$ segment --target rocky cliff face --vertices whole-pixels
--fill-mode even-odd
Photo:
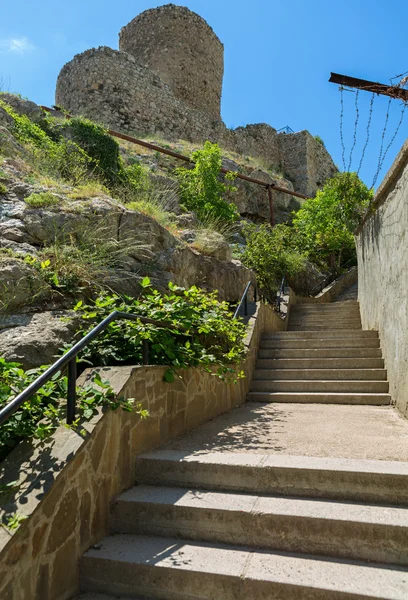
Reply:
[[[58,349],[71,337],[74,328],[70,309],[78,298],[88,298],[102,288],[133,296],[139,295],[141,278],[148,274],[157,289],[164,289],[170,281],[184,287],[195,285],[211,290],[218,290],[220,299],[237,302],[246,284],[254,275],[238,261],[231,260],[231,250],[223,237],[216,233],[204,245],[205,231],[200,231],[202,252],[198,252],[196,242],[183,235],[183,216],[190,228],[195,215],[181,215],[179,227],[174,223],[170,231],[153,218],[129,208],[100,189],[81,192],[71,185],[39,177],[25,157],[25,150],[13,135],[13,123],[5,112],[0,109],[0,150],[4,157],[0,165],[0,355],[21,361],[27,367],[50,361]],[[20,113],[35,114],[33,103],[9,98]],[[58,274],[50,270],[48,257],[58,266]],[[176,193],[173,209],[178,212]],[[37,116],[43,118],[40,110]]]

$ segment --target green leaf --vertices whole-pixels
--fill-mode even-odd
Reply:
[[[167,369],[164,375],[164,377],[165,381],[169,383],[173,383],[175,378],[174,376],[174,372],[170,369]]]
[[[146,288],[150,286],[151,282],[150,278],[146,276],[146,278],[145,276],[141,282],[141,284],[142,288]]]

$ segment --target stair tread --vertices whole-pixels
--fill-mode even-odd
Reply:
[[[246,452],[234,453],[208,452],[204,454],[189,454],[184,450],[159,449],[140,455],[137,460],[150,461],[165,461],[169,463],[191,463],[198,464],[246,466],[262,468],[264,467],[280,469],[293,469],[297,470],[312,469],[318,471],[330,471],[354,473],[360,473],[398,475],[408,477],[408,462],[380,460],[347,458],[287,455],[279,455],[262,452],[249,454]]]
[[[121,502],[158,504],[183,508],[239,512],[244,512],[253,514],[260,513],[264,515],[281,515],[313,519],[343,521],[393,526],[408,528],[408,510],[403,507],[399,507],[351,502],[338,502],[331,500],[317,500],[305,498],[290,498],[279,496],[261,496],[253,494],[243,494],[229,491],[223,492],[165,486],[138,485],[121,494],[116,500]]]
[[[166,588],[169,581],[170,573],[185,572],[195,573],[194,581],[190,580],[193,587],[200,586],[200,575],[206,574],[214,577],[213,584],[221,577],[240,581],[240,598],[248,597],[245,587],[254,590],[258,582],[270,585],[302,586],[311,590],[318,589],[332,592],[336,591],[384,600],[405,600],[408,583],[408,573],[405,569],[387,567],[352,561],[345,561],[266,551],[256,551],[231,545],[196,542],[192,542],[177,538],[151,537],[129,534],[120,534],[103,539],[100,549],[90,549],[85,555],[82,561],[83,576],[93,581],[92,572],[88,575],[86,570],[96,562],[99,567],[97,584],[103,586],[102,574],[109,578],[107,566],[113,563],[120,566],[122,572],[124,564],[132,568],[130,576],[137,586],[137,567],[149,568],[157,571],[163,569],[166,575]],[[152,594],[160,585],[160,580],[153,580]],[[189,590],[184,588],[180,593],[180,598],[187,598]]]

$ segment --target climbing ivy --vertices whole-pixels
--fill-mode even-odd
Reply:
[[[28,438],[47,439],[65,419],[66,401],[61,399],[67,398],[67,377],[57,373],[46,383],[5,422],[0,427],[0,461],[22,440]],[[109,384],[103,381],[98,373],[94,373],[92,384],[78,388],[77,417],[76,425],[83,420],[89,420],[101,406],[114,410],[120,408],[126,411],[136,410],[143,418],[147,413],[141,409],[140,405],[135,405],[133,399],[125,400],[117,399]],[[18,362],[9,362],[0,356],[0,408],[4,407],[14,397],[22,391],[47,369],[46,365],[36,369],[24,370]]]
[[[142,283],[144,294],[138,299],[103,293],[90,305],[77,304],[76,309],[84,319],[91,320],[90,325],[83,325],[79,333],[85,335],[94,326],[95,322],[99,322],[114,310],[140,315],[167,323],[169,327],[126,320],[114,321],[93,341],[88,345],[82,354],[82,360],[93,366],[119,364],[142,364],[142,340],[148,340],[150,347],[149,364],[167,365],[166,381],[173,381],[177,370],[190,367],[197,367],[210,372],[215,371],[216,376],[235,380],[239,374],[236,367],[242,360],[245,354],[243,339],[245,334],[245,326],[240,319],[234,319],[227,303],[218,301],[217,292],[209,293],[194,286],[186,290],[170,283],[168,293],[161,293],[151,287],[150,280],[146,277]],[[176,327],[175,332],[170,326]]]

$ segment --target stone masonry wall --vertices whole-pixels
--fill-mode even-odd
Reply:
[[[134,57],[126,53],[113,50],[107,47],[89,50],[77,56],[63,67],[57,80],[56,103],[74,114],[79,114],[97,120],[110,127],[125,132],[136,134],[159,134],[170,140],[180,138],[201,142],[214,137],[214,129],[210,118],[187,106],[175,96],[172,90],[152,71],[137,63]]]
[[[363,328],[378,330],[390,384],[390,392],[393,401],[402,414],[408,417],[408,236],[408,141],[406,141],[398,156],[377,192],[374,201],[375,212],[369,215],[359,230],[356,237],[359,279],[359,299]]]
[[[166,367],[107,367],[100,370],[103,379],[108,380],[119,397],[134,398],[149,410],[149,417],[142,421],[136,414],[120,411],[100,413],[89,423],[84,423],[85,435],[62,427],[47,441],[35,444],[21,443],[0,466],[0,476],[2,484],[18,480],[17,489],[7,498],[1,497],[0,518],[16,512],[27,518],[16,532],[0,527],[0,600],[69,600],[78,592],[78,562],[85,550],[103,538],[109,531],[110,501],[122,491],[132,486],[135,480],[135,461],[138,456],[244,402],[256,361],[257,351],[262,332],[285,329],[285,322],[266,305],[258,305],[257,314],[250,320],[246,342],[249,351],[242,367],[247,377],[235,384],[227,384],[215,377],[195,369],[181,372],[182,378],[169,385],[162,381]],[[91,374],[86,372],[81,377],[84,383]]]
[[[322,144],[317,141],[308,131],[305,130],[298,133],[292,134],[279,134],[278,139],[279,147],[281,155],[282,167],[285,173],[295,186],[295,190],[303,194],[314,196],[318,188],[322,187],[326,179],[333,177],[338,170],[329,154]]]
[[[159,75],[162,80],[170,86],[175,96],[192,108],[200,110],[214,119],[221,120],[220,112],[223,72],[224,68],[223,45],[203,18],[184,7],[170,4],[146,11],[139,15],[121,30],[119,45],[121,51],[131,54],[140,63]]]

